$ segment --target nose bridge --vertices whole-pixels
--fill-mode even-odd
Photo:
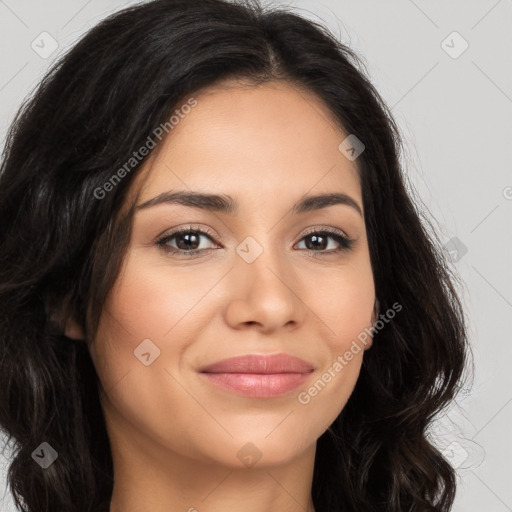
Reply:
[[[298,319],[299,300],[294,290],[297,286],[297,280],[293,275],[293,267],[286,261],[284,245],[273,242],[272,232],[246,237],[236,248],[237,255],[234,266],[233,283],[233,295],[239,307],[233,308],[228,308],[231,312],[230,318],[233,323],[248,322],[256,322],[262,325],[267,329],[273,329]]]
[[[251,286],[260,282],[266,286],[270,285],[273,286],[276,281],[280,282],[275,274],[280,275],[287,266],[283,259],[284,254],[283,247],[279,244],[273,241],[272,233],[261,233],[247,236],[236,248],[237,258],[235,265],[239,271],[243,273],[245,277],[244,281],[251,283]]]

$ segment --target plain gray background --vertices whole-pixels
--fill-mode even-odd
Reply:
[[[511,462],[512,390],[511,382],[512,342],[509,328],[512,309],[512,232],[511,225],[512,195],[512,0],[435,1],[417,0],[320,0],[286,2],[305,16],[327,25],[340,39],[362,55],[373,82],[392,110],[404,137],[405,153],[402,163],[441,240],[451,255],[453,267],[464,283],[460,290],[466,309],[476,369],[472,390],[464,390],[455,403],[433,426],[431,435],[457,468],[460,482],[454,512],[512,512]],[[135,2],[112,0],[70,0],[66,1],[0,0],[0,138],[3,147],[6,131],[17,109],[57,56],[71,46],[83,33],[109,14]],[[14,511],[9,492],[3,496],[8,449],[0,460],[0,507],[2,512]],[[53,39],[58,47],[51,55],[42,55],[43,49],[50,50]]]

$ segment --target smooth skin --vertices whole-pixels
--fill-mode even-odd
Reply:
[[[239,213],[209,211],[181,204],[164,203],[136,210],[129,247],[119,276],[107,299],[91,352],[101,383],[101,397],[113,454],[115,479],[111,512],[174,511],[314,512],[311,494],[316,442],[344,408],[359,375],[363,349],[306,404],[299,403],[298,394],[310,388],[374,321],[375,291],[364,220],[356,208],[343,203],[295,215],[291,207],[305,195],[340,192],[351,197],[363,212],[361,188],[355,161],[348,160],[338,147],[348,134],[338,128],[324,105],[314,94],[278,80],[257,86],[227,81],[194,94],[197,104],[176,126],[144,163],[131,188],[132,198],[140,191],[139,205],[167,191],[191,191],[229,195],[238,202]],[[227,358],[248,354],[274,354],[284,352],[312,362],[315,369],[304,386],[276,398],[247,398],[212,386],[197,372],[202,366]],[[166,246],[180,251],[180,255],[167,252],[155,240],[179,227],[207,230],[213,238],[200,234],[191,239],[198,254],[188,257],[183,234],[166,242]],[[352,248],[335,252],[341,245],[328,235],[311,244],[313,230],[334,229],[354,240]],[[147,338],[160,350],[160,355],[146,367],[133,352]],[[236,250],[250,236],[264,251],[250,264]],[[70,337],[84,337],[79,325],[69,320],[66,331]],[[251,466],[242,457],[247,454],[260,459]]]

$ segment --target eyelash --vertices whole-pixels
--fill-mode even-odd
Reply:
[[[177,255],[185,255],[185,258],[192,257],[208,249],[198,249],[190,251],[186,251],[170,247],[167,243],[174,238],[186,234],[196,234],[205,236],[215,243],[214,236],[210,231],[190,227],[181,228],[163,236],[157,239],[154,243],[158,246],[166,253]],[[325,229],[313,229],[304,234],[300,241],[312,234],[321,235],[326,235],[330,238],[334,239],[340,246],[338,249],[327,251],[326,250],[318,251],[306,249],[306,251],[315,257],[348,251],[352,248],[354,241],[338,230],[330,228]]]

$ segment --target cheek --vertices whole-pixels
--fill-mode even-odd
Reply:
[[[106,396],[102,396],[103,406],[110,423],[115,429],[137,427],[139,432],[148,432],[161,443],[168,441],[162,432],[168,431],[168,435],[176,435],[169,421],[171,410],[183,410],[190,400],[173,377],[174,373],[173,361],[179,361],[187,338],[169,333],[165,340],[173,343],[163,343],[165,333],[177,325],[175,331],[180,330],[180,320],[190,308],[191,299],[184,298],[183,293],[176,293],[162,281],[154,281],[146,276],[126,272],[126,277],[118,280],[105,304],[97,336],[95,340],[94,359],[99,378]],[[177,289],[183,289],[182,285],[176,284]]]
[[[319,314],[323,327],[326,355],[323,366],[318,371],[318,375],[309,386],[300,390],[297,400],[301,407],[309,411],[310,417],[323,418],[322,428],[327,428],[342,410],[354,388],[358,378],[365,350],[370,347],[372,318],[375,296],[373,276],[369,264],[358,267],[346,268],[341,271],[333,272],[330,279],[324,281],[324,293],[316,291],[309,294],[313,310]]]
[[[311,291],[309,295],[315,303],[315,308],[325,326],[326,338],[332,351],[345,352],[356,337],[371,326],[375,297],[373,276],[369,262],[363,262],[358,265],[351,265],[341,269],[333,270],[327,278],[322,279],[323,286]]]
[[[110,344],[121,360],[132,360],[126,356],[132,353],[144,339],[150,339],[160,345],[165,341],[166,352],[178,352],[183,348],[188,337],[183,335],[183,330],[190,326],[190,319],[194,317],[194,324],[211,313],[208,309],[209,301],[202,300],[219,278],[217,274],[209,276],[195,272],[191,268],[186,271],[171,272],[165,264],[150,264],[137,257],[137,251],[133,250],[105,303],[98,344]],[[171,338],[173,343],[167,343]],[[174,335],[179,332],[179,336]]]
[[[211,301],[200,301],[212,287],[211,281],[218,278],[205,279],[204,273],[199,276],[198,272],[174,272],[171,277],[169,270],[159,265],[150,265],[137,260],[137,251],[133,251],[127,259],[124,267],[105,302],[95,342],[91,351],[100,381],[109,399],[122,414],[141,426],[149,417],[154,424],[167,424],[170,403],[181,404],[190,402],[190,398],[173,379],[186,348],[200,336],[201,329],[207,322],[214,306]]]
[[[371,338],[369,328],[371,324],[371,314],[373,307],[373,283],[363,286],[348,286],[344,289],[346,293],[340,293],[339,287],[333,295],[322,298],[321,319],[324,326],[324,356],[322,367],[317,370],[316,375],[305,387],[299,390],[296,397],[298,406],[307,419],[307,428],[311,430],[310,435],[318,437],[330,426],[345,406],[357,382],[365,350],[370,346]]]

